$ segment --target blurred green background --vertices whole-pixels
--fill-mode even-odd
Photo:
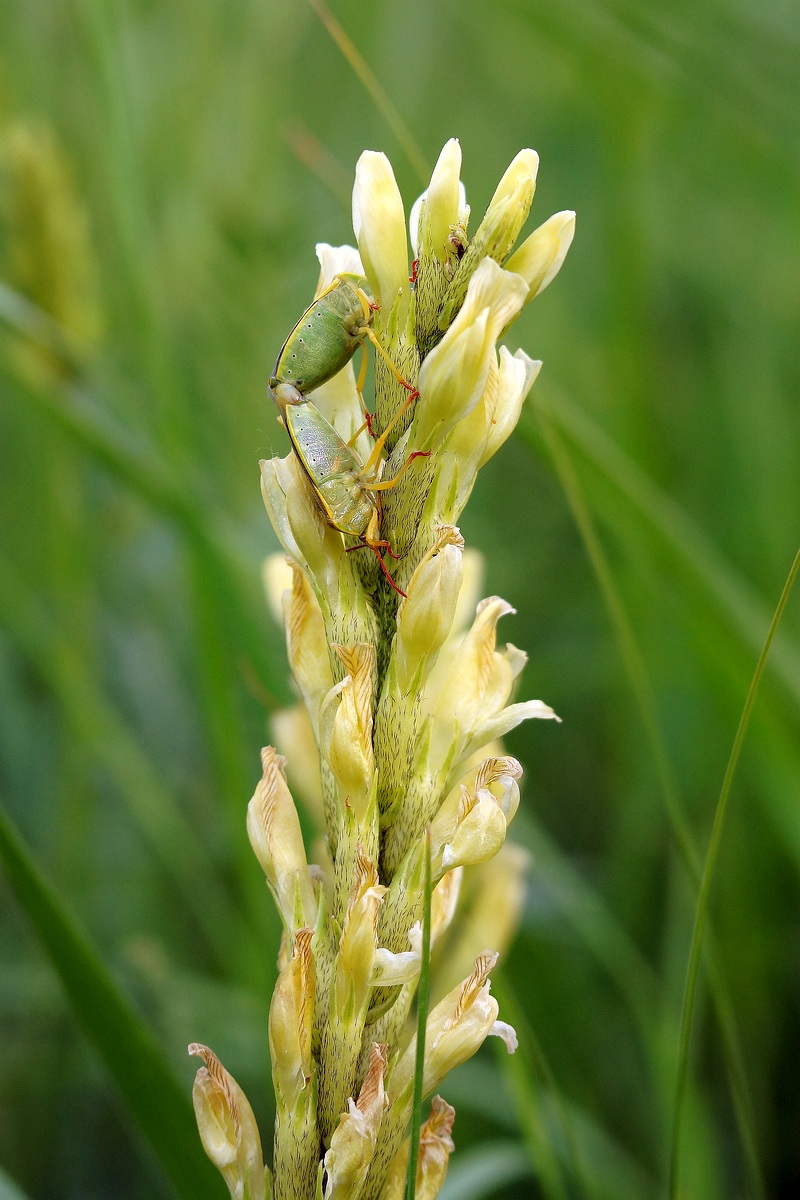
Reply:
[[[264,393],[273,357],[316,285],[315,241],[350,242],[349,187],[362,148],[387,151],[408,206],[423,187],[415,163],[309,5],[293,0],[4,0],[0,7],[0,745],[1,802],[56,896],[49,910],[30,875],[0,875],[0,1197],[87,1198],[225,1194],[199,1165],[195,1184],[174,1183],[195,1153],[186,1042],[209,1042],[249,1094],[270,1144],[266,1014],[279,930],[243,828],[269,711],[289,696],[283,645],[261,599],[260,562],[276,545],[260,501],[256,460],[287,448]],[[737,722],[768,624],[800,539],[800,270],[800,9],[781,0],[509,0],[342,4],[331,6],[412,132],[428,170],[448,136],[460,137],[474,229],[501,173],[522,145],[542,155],[532,227],[560,208],[578,210],[577,237],[561,275],[508,337],[546,364],[518,433],[483,473],[461,528],[487,559],[486,585],[518,608],[500,633],[531,653],[522,692],[553,704],[564,724],[531,723],[507,739],[527,770],[514,836],[535,855],[523,925],[497,986],[506,1016],[519,1025],[521,1054],[507,1061],[485,1051],[443,1090],[458,1110],[449,1197],[635,1198],[665,1195],[682,994],[695,907],[696,882]],[[682,1152],[685,1197],[791,1197],[800,1189],[800,887],[800,621],[795,597],[776,641],[734,783],[711,905],[715,969],[700,972]],[[114,1005],[111,977],[156,1039],[140,1050]],[[54,958],[82,1015],[130,1093],[125,1103],[67,1001]],[[85,928],[97,978],[77,961],[65,913]],[[173,1109],[157,1071],[177,1077]]]

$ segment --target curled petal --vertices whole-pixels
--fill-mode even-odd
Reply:
[[[503,1021],[497,1020],[493,1025],[489,1031],[489,1036],[495,1036],[502,1039],[509,1054],[514,1054],[518,1047],[518,1040],[515,1029],[509,1024]]]

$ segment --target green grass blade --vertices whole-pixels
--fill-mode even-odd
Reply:
[[[484,1197],[497,1196],[504,1185],[531,1178],[531,1167],[526,1153],[513,1142],[485,1143],[479,1150],[461,1155],[452,1163],[438,1200],[480,1200]]]
[[[427,186],[430,170],[416,140],[397,109],[390,99],[372,70],[323,0],[308,0],[333,40],[358,78],[397,139],[423,186]]]
[[[515,1029],[519,1043],[517,1051],[510,1056],[501,1043],[496,1047],[496,1056],[514,1102],[518,1123],[528,1150],[532,1168],[536,1172],[543,1195],[554,1200],[566,1200],[568,1195],[559,1161],[553,1146],[542,1102],[543,1092],[536,1076],[543,1074],[554,1098],[560,1124],[568,1150],[569,1161],[575,1176],[581,1178],[583,1195],[592,1195],[584,1180],[582,1159],[569,1116],[564,1105],[553,1074],[530,1025],[510,985],[502,973],[494,981],[493,990],[503,1016]]]
[[[259,696],[270,711],[290,703],[290,694],[283,673],[274,665],[284,657],[279,638],[265,615],[260,582],[252,560],[240,551],[240,533],[223,514],[209,509],[208,501],[199,502],[197,491],[164,462],[156,447],[144,437],[122,427],[83,385],[51,389],[25,387],[16,377],[10,377],[14,387],[23,389],[25,398],[137,496],[178,528],[189,548],[203,557],[205,571],[212,577],[218,601],[227,613],[226,628],[237,641],[232,653],[257,681]]]
[[[220,879],[215,864],[125,724],[99,690],[68,640],[59,636],[49,615],[45,613],[10,563],[0,556],[0,613],[2,623],[49,684],[79,743],[91,751],[114,779],[135,820],[164,869],[173,880],[222,964],[230,964],[231,953],[249,933]]]
[[[660,996],[658,981],[654,971],[623,926],[609,909],[602,898],[584,879],[567,856],[550,837],[540,823],[527,811],[520,810],[514,818],[519,841],[533,853],[538,878],[554,904],[572,926],[606,972],[623,998],[642,1035],[645,1046],[652,1027],[653,1013],[657,1010]]]
[[[800,550],[798,550],[789,572],[767,633],[748,691],[728,762],[716,808],[698,895],[685,984],[676,1081],[670,1168],[670,1196],[675,1200],[679,1193],[680,1159],[683,1103],[686,1085],[689,1047],[700,958],[714,872],[718,856],[730,792],[747,728],[771,647],[800,566]]]
[[[539,423],[572,514],[585,546],[613,627],[657,771],[665,807],[676,844],[696,894],[700,886],[700,859],[679,797],[673,769],[660,729],[655,696],[638,642],[571,461],[560,437],[546,414],[540,414]],[[727,984],[710,930],[706,956],[709,969],[709,985],[717,1016],[740,1138],[747,1162],[754,1196],[764,1200],[765,1190],[758,1158],[754,1111],[748,1085],[740,1039]]]
[[[700,582],[715,604],[715,611],[725,616],[741,642],[752,652],[760,650],[762,633],[770,618],[770,610],[761,597],[727,560],[682,507],[654,483],[647,475],[590,416],[560,391],[551,386],[537,393],[536,404],[581,452],[633,511],[637,512],[647,525],[672,552],[683,571]],[[772,654],[772,668],[796,701],[800,701],[800,650],[786,635],[782,635]],[[528,446],[536,443],[536,419],[530,409],[525,409],[517,429]]]
[[[202,1150],[189,1097],[173,1075],[151,1033],[136,1014],[79,926],[36,866],[4,810],[0,806],[0,857],[18,900],[31,921],[67,993],[76,1018],[100,1054],[140,1130],[179,1195],[189,1200],[220,1200],[223,1193],[221,1181]]]
[[[699,857],[679,801],[674,775],[660,732],[653,689],[636,638],[568,453],[547,412],[539,412],[539,424],[573,517],[583,542],[611,622],[656,767],[666,808],[673,832],[690,875],[696,883],[699,878],[700,865]],[[527,428],[523,436],[528,436]]]
[[[0,279],[0,320],[11,329],[50,351],[70,370],[80,371],[88,358],[88,348],[47,313]]]
[[[169,463],[151,440],[124,427],[111,416],[111,407],[93,394],[90,384],[81,377],[86,358],[85,349],[48,314],[0,280],[0,322],[59,358],[73,382],[36,388],[13,372],[10,362],[0,361],[10,385],[21,390],[25,398],[89,454],[151,507],[178,527],[189,545],[202,559],[204,573],[211,578],[220,605],[229,615],[227,626],[243,643],[241,654],[234,654],[252,665],[263,700],[271,710],[291,702],[285,680],[273,664],[284,656],[269,622],[260,623],[246,599],[249,592],[261,601],[261,586],[250,560],[238,551],[239,534],[222,513],[212,510],[205,495],[201,502],[199,485]],[[131,383],[120,379],[119,388],[130,393]]]
[[[581,1173],[578,1187],[569,1192],[570,1197],[591,1197],[599,1200],[639,1200],[656,1194],[656,1183],[652,1176],[632,1155],[629,1148],[613,1133],[605,1127],[597,1113],[550,1091],[548,1087],[540,1084],[539,1104],[550,1132],[551,1147],[568,1168],[575,1163],[574,1137],[580,1155]],[[473,1120],[509,1135],[518,1133],[517,1115],[510,1092],[510,1083],[504,1075],[500,1080],[494,1065],[483,1059],[472,1059],[447,1079],[447,1094],[460,1116],[469,1113]],[[460,1146],[452,1162],[456,1168],[463,1158]],[[533,1164],[528,1150],[529,1169],[538,1170],[538,1158]],[[504,1007],[508,996],[504,994],[502,1002]],[[541,1070],[543,1080],[548,1072]]]
[[[21,1190],[0,1166],[0,1200],[29,1200],[28,1196]]]

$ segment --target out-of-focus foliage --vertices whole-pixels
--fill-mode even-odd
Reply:
[[[462,531],[487,556],[487,585],[518,607],[503,633],[532,653],[522,688],[554,705],[564,725],[533,724],[508,739],[527,769],[516,834],[535,854],[524,922],[503,979],[503,1002],[522,1039],[511,1066],[486,1056],[454,1077],[447,1094],[458,1110],[450,1196],[655,1197],[666,1178],[680,1008],[696,893],[686,858],[702,858],[730,745],[769,618],[800,539],[799,346],[800,306],[800,13],[780,0],[661,5],[652,0],[373,1],[367,7],[332,6],[432,163],[447,136],[460,136],[474,218],[519,146],[533,145],[543,160],[534,219],[567,206],[578,210],[577,238],[560,278],[508,336],[546,363],[520,434],[483,474]],[[212,1043],[270,1126],[265,1014],[279,933],[243,825],[269,711],[288,696],[284,650],[260,597],[259,562],[275,545],[259,499],[256,459],[286,446],[263,392],[275,353],[315,286],[314,241],[352,241],[348,200],[354,162],[364,146],[390,152],[408,203],[422,187],[413,165],[310,7],[293,0],[8,0],[0,6],[0,766],[2,801],[55,890],[82,924],[190,1095],[189,1039]],[[711,908],[714,986],[699,991],[683,1152],[685,1195],[706,1199],[758,1195],[747,1141],[753,1140],[770,1196],[797,1189],[800,807],[800,622],[795,599],[784,618],[734,785]],[[172,1195],[76,1023],[46,953],[0,875],[0,1164],[30,1198]],[[667,807],[685,816],[683,852]]]

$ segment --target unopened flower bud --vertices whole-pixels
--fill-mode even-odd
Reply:
[[[293,1110],[299,1096],[307,1087],[314,1070],[311,1052],[315,991],[314,961],[311,946],[313,928],[297,930],[294,940],[294,952],[280,974],[274,990],[269,1012],[269,1041],[274,1083],[277,1099],[289,1112]]]
[[[457,520],[467,502],[479,470],[503,444],[517,424],[523,402],[535,379],[541,364],[532,360],[520,350],[513,357],[505,347],[501,347],[499,361],[492,354],[485,387],[481,398],[473,410],[457,422],[442,450],[432,492],[429,496],[427,507],[438,519],[449,522]]]
[[[274,457],[260,462],[262,496],[272,526],[286,552],[297,562],[302,564],[304,559],[289,522],[287,507],[287,493],[296,491],[296,482],[289,458]]]
[[[270,886],[286,929],[290,931],[314,923],[317,907],[308,868],[297,811],[285,780],[285,760],[270,746],[262,750],[262,777],[248,806],[247,825],[249,839]]]
[[[443,718],[456,713],[461,728],[471,730],[482,717],[484,695],[492,673],[496,641],[496,626],[501,617],[515,612],[512,606],[497,596],[479,602],[474,621],[458,650],[455,663],[450,665],[435,703],[435,712]]]
[[[446,330],[453,321],[462,304],[473,274],[485,258],[489,258],[500,265],[505,261],[529,213],[533,198],[539,159],[535,151],[526,148],[516,156],[500,182],[481,222],[454,276],[445,298],[439,320],[439,329]]]
[[[447,931],[454,917],[464,874],[463,867],[447,871],[434,887],[431,896],[431,945],[434,946],[439,938]]]
[[[431,826],[431,850],[434,873],[438,875],[457,866],[477,864],[491,859],[503,845],[507,828],[517,809],[519,801],[519,790],[516,780],[523,774],[519,763],[513,758],[486,759],[477,770],[472,772],[444,801]]]
[[[565,258],[573,239],[575,230],[575,215],[573,211],[566,210],[555,214],[530,234],[505,264],[506,269],[520,274],[527,281],[529,289],[528,301],[540,294],[556,276]]]
[[[324,808],[317,743],[305,704],[299,703],[291,708],[279,710],[271,715],[270,724],[273,739],[280,755],[286,759],[291,791],[311,816],[319,829],[324,827]]]
[[[285,592],[292,587],[292,579],[291,560],[287,559],[286,555],[281,553],[267,555],[262,564],[262,582],[271,614],[278,625],[283,625],[283,597]]]
[[[559,720],[551,708],[537,700],[503,707],[525,659],[523,653],[510,646],[498,654],[495,650],[497,620],[503,615],[515,611],[506,602],[496,596],[479,603],[475,620],[460,646],[449,646],[445,655],[440,656],[431,678],[436,744],[431,743],[434,757],[441,754],[441,745],[458,731],[460,750],[455,757],[454,765],[506,733],[524,720],[537,717]]]
[[[448,243],[452,227],[461,223],[465,206],[464,190],[459,178],[461,166],[461,149],[457,139],[452,138],[444,146],[434,169],[429,187],[412,208],[409,225],[413,250],[416,255],[421,247],[428,249],[442,263],[447,262],[450,252]],[[424,229],[420,232],[419,221],[423,200],[425,205],[423,218]]]
[[[327,243],[316,243],[315,250],[320,266],[320,273],[315,298],[328,288],[338,274],[355,274],[363,277],[364,272],[362,263],[357,249],[349,245],[333,246]]]
[[[201,1140],[207,1155],[222,1174],[233,1200],[266,1200],[271,1194],[269,1187],[269,1170],[264,1165],[259,1133],[252,1109],[243,1091],[209,1048],[193,1042],[188,1048],[189,1055],[201,1057],[206,1065],[198,1070],[193,1087],[193,1102]]]
[[[372,288],[375,301],[382,306],[382,321],[387,321],[399,295],[403,312],[409,297],[408,258],[403,204],[391,165],[384,154],[365,150],[358,160],[353,195],[353,226],[366,275]]]
[[[333,595],[338,583],[340,561],[344,554],[341,535],[330,527],[325,520],[312,488],[297,461],[295,453],[285,457],[261,461],[262,493],[270,520],[287,553],[302,566],[307,566],[313,576],[319,595]]]
[[[349,673],[322,701],[320,716],[320,742],[322,751],[344,795],[353,809],[359,822],[363,819],[374,784],[374,756],[372,744],[372,695],[375,649],[365,642],[349,647],[334,647]]]
[[[297,564],[292,564],[291,588],[284,593],[283,607],[288,656],[293,675],[306,705],[314,732],[318,736],[320,703],[333,684],[324,620],[317,599],[305,573]]]
[[[426,358],[421,367],[418,386],[421,393],[416,412],[416,428],[412,435],[415,446],[429,449],[442,443],[455,423],[473,409],[482,394],[488,373],[490,358],[494,345],[488,310],[483,310],[467,325],[456,330],[451,329]]]
[[[417,448],[427,449],[443,440],[458,420],[470,413],[483,395],[499,335],[521,309],[527,297],[527,285],[521,277],[504,270],[490,259],[484,259],[471,277],[463,305],[441,341],[426,357],[420,370],[418,385],[420,394],[415,415],[414,444]]]
[[[444,526],[439,529],[436,542],[417,567],[408,586],[408,597],[400,607],[394,657],[398,687],[404,695],[413,687],[418,689],[424,681],[426,664],[439,650],[450,633],[463,577],[462,564],[463,538],[454,526]]]
[[[387,889],[379,883],[375,865],[363,853],[358,856],[356,881],[349,902],[336,963],[335,994],[335,1012],[340,1019],[353,1019],[353,1015],[366,1012],[372,985],[377,944],[377,925],[380,906]]]
[[[507,822],[495,797],[487,789],[479,789],[472,795],[466,789],[462,789],[457,823],[448,840],[441,848],[441,869],[446,871],[456,866],[471,865],[486,861],[494,856],[502,846],[506,834]]]
[[[322,1056],[327,1068],[322,1074],[319,1107],[320,1127],[324,1139],[329,1138],[336,1126],[355,1085],[362,1038],[372,992],[379,910],[387,889],[379,883],[376,866],[359,845],[355,865],[355,882],[348,899],[338,951],[334,960],[328,1019],[322,1030]]]
[[[479,551],[471,548],[465,548],[462,557],[463,580],[450,637],[462,636],[473,620],[477,604],[483,592],[483,583],[485,571],[485,558]]]
[[[372,1160],[382,1119],[388,1105],[384,1084],[384,1079],[387,1063],[387,1046],[373,1042],[371,1049],[369,1065],[357,1102],[350,1099],[348,1105],[331,1137],[330,1147],[324,1157],[325,1179],[323,1190],[324,1200],[350,1200],[358,1195]]]
[[[316,981],[315,963],[312,951],[313,929],[307,928],[295,933],[292,956],[282,968],[275,986],[270,1006],[268,1029],[273,1084],[276,1100],[274,1153],[275,1200],[288,1200],[295,1195],[312,1196],[318,1174],[320,1132],[317,1113],[317,1064],[312,1052]]]
[[[505,346],[500,346],[496,390],[491,404],[487,403],[488,433],[484,450],[479,463],[479,469],[494,455],[512,433],[518,422],[522,406],[537,377],[542,365],[540,360],[533,360],[520,348],[512,356]]]
[[[491,220],[497,210],[511,202],[518,204],[520,210],[512,219],[516,224],[516,228],[510,236],[510,245],[514,242],[528,215],[533,199],[539,167],[539,156],[536,151],[528,148],[519,151],[502,177],[486,210],[485,220]]]

